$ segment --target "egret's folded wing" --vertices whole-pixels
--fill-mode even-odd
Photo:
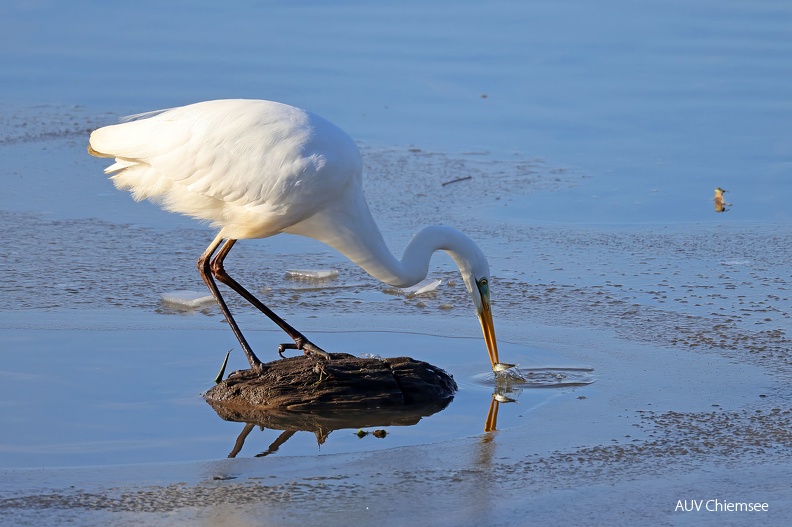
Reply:
[[[264,101],[244,101],[230,100],[209,102],[158,112],[152,116],[98,129],[90,135],[90,150],[94,155],[116,158],[116,163],[107,168],[106,172],[120,172],[113,178],[120,187],[131,190],[138,199],[153,198],[173,190],[174,183],[193,193],[230,203],[258,205],[275,201],[303,178],[318,170],[324,161],[305,151],[312,136],[308,114],[291,107]]]

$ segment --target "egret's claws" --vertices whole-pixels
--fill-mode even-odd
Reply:
[[[298,349],[297,345],[292,343],[283,343],[285,344],[280,344],[278,347],[278,353],[281,358],[285,358],[284,353],[285,350],[290,349]]]
[[[305,354],[312,355],[320,356],[326,360],[330,360],[331,358],[330,354],[317,346],[306,340],[302,348]]]
[[[331,360],[330,354],[309,341],[305,340],[298,343],[286,343],[278,345],[278,353],[280,357],[285,358],[283,352],[288,349],[302,350],[305,355],[318,356],[323,358],[326,360]]]

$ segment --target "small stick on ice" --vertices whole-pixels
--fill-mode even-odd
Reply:
[[[462,177],[442,183],[441,187],[442,186],[445,186],[451,184],[467,180],[472,179],[472,176],[464,176],[466,177]]]

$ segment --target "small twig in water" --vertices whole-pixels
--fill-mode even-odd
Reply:
[[[455,183],[466,180],[472,179],[472,176],[464,176],[466,177],[462,177],[449,181],[445,182],[440,186],[445,186],[450,184]]]
[[[223,378],[227,365],[229,357],[231,350],[229,350],[226,355],[224,361],[220,370],[218,374],[215,379],[215,383],[218,384],[222,382]]]

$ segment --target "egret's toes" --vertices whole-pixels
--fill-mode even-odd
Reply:
[[[299,349],[296,343],[284,343],[284,344],[280,344],[278,347],[278,353],[281,358],[285,358],[284,353],[285,350],[290,349]]]
[[[331,357],[329,353],[316,346],[309,342],[306,342],[303,346],[303,350],[305,354],[320,357],[326,360],[331,360]]]

